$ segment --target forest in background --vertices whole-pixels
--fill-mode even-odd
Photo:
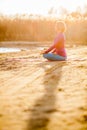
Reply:
[[[1,15],[0,16],[0,41],[33,41],[38,42],[53,41],[53,40],[55,36],[55,23],[57,20],[61,20],[65,22],[67,27],[66,33],[66,37],[67,43],[85,44],[87,44],[87,13],[86,11],[84,15],[82,15],[78,12],[74,12],[71,14],[66,14],[66,16],[61,18],[56,18],[49,16],[51,17],[46,18],[41,16],[27,15],[26,14],[22,15],[16,15],[12,17],[8,17]],[[50,15],[52,13],[51,11]]]

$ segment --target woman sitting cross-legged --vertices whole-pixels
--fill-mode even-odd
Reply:
[[[67,58],[67,56],[65,48],[65,37],[64,33],[66,29],[66,26],[64,22],[60,21],[59,20],[56,24],[55,28],[57,33],[57,35],[55,39],[54,38],[54,43],[50,46],[52,47],[50,47],[46,50],[42,52],[44,58],[48,59],[49,60],[55,61],[66,60]]]

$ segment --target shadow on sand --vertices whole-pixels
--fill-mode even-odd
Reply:
[[[44,74],[42,83],[44,87],[44,92],[42,96],[43,97],[41,97],[35,101],[35,104],[34,104],[32,109],[31,112],[28,122],[26,130],[48,130],[48,128],[47,127],[50,121],[50,120],[52,113],[56,112],[56,96],[58,93],[58,85],[62,75],[62,69],[66,62],[64,61],[60,61],[62,62],[51,62],[39,64],[40,67],[43,67],[44,71]],[[61,91],[60,89],[59,91]]]

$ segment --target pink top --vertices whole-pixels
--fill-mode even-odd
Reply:
[[[63,33],[59,33],[54,40],[54,42],[52,46],[47,50],[45,52],[47,53],[51,51],[52,53],[57,54],[61,56],[62,56],[66,57],[67,55],[66,56],[65,43],[65,37]]]

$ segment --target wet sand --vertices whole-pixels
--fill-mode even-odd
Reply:
[[[22,50],[19,52],[10,53],[4,54],[0,54],[0,130],[87,130],[87,46],[79,46],[71,48],[69,46],[67,49],[68,56],[68,60],[66,61],[59,61],[51,62],[44,59],[40,53],[43,48],[43,46],[38,45],[36,46],[28,46],[28,50]],[[22,47],[26,47],[23,44]]]

